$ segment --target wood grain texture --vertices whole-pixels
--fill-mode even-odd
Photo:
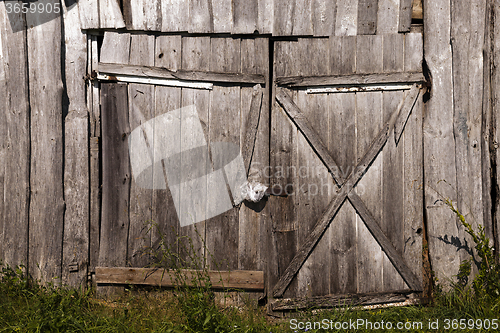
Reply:
[[[412,111],[413,107],[417,100],[419,95],[420,89],[416,84],[414,84],[405,98],[401,108],[400,112],[396,120],[394,128],[394,139],[396,144],[398,144],[405,127],[407,121]]]
[[[40,25],[36,25],[27,31],[27,40],[29,75],[29,84],[31,113],[31,157],[30,186],[31,194],[30,201],[29,242],[30,246],[29,257],[29,270],[35,279],[43,279],[47,282],[56,277],[61,277],[62,257],[62,244],[64,221],[64,197],[62,180],[63,176],[63,152],[62,101],[63,87],[60,61],[40,61],[44,59],[61,59],[61,20],[53,20]],[[35,22],[26,22],[29,26]]]
[[[99,2],[92,0],[80,0],[78,3],[78,7],[80,19],[80,25],[82,29],[97,29],[100,27],[99,16]]]
[[[330,39],[330,75],[350,75],[355,73],[356,57],[356,36],[331,36]]]
[[[212,4],[212,0],[190,0],[189,5],[190,3],[189,12],[190,20],[189,33],[209,33],[214,32],[214,23],[213,19],[214,15]]]
[[[334,35],[335,30],[335,26],[337,5],[337,0],[313,0],[311,7],[312,12],[312,16],[313,36],[330,36]]]
[[[293,15],[295,8],[296,4],[296,0],[289,1],[285,0],[274,0],[273,23],[273,36],[278,36],[291,35],[293,27]]]
[[[289,87],[302,87],[325,86],[335,86],[340,85],[344,86],[361,85],[368,85],[400,83],[406,83],[423,82],[425,79],[422,73],[402,72],[404,73],[391,73],[369,74],[336,75],[308,76],[277,77],[275,81],[277,84]],[[362,70],[369,71],[374,64],[367,63]],[[382,68],[381,60],[378,67]]]
[[[431,95],[427,104],[423,127],[424,149],[425,209],[427,221],[429,244],[429,251],[434,254],[431,264],[439,280],[443,281],[457,274],[461,258],[456,253],[456,247],[445,240],[458,236],[458,229],[455,221],[455,217],[446,205],[442,203],[443,198],[448,198],[454,202],[457,202],[456,190],[447,184],[455,184],[457,176],[453,119],[453,99],[452,52],[450,44],[439,42],[443,40],[450,40],[450,33],[451,9],[449,3],[437,4],[431,1],[424,1],[425,15],[424,33],[426,37],[424,41],[425,59],[433,78],[433,85]]]
[[[378,0],[378,5],[377,34],[387,34],[398,33],[399,27],[399,15],[400,11],[399,7],[400,3],[400,0]]]
[[[129,33],[105,32],[100,55],[100,61],[106,63],[124,64],[128,64],[130,55],[130,49],[131,37]]]
[[[410,31],[412,18],[412,0],[400,0],[399,7],[399,19],[398,32],[402,33],[406,33]]]
[[[111,75],[126,75],[150,78],[175,79],[189,81],[215,82],[256,84],[261,84],[265,83],[265,79],[263,75],[259,74],[251,74],[236,72],[230,73],[226,73],[211,71],[199,71],[177,70],[173,70],[165,68],[148,66],[121,65],[110,63],[100,63],[99,69],[101,73],[105,73]]]
[[[85,98],[86,92],[84,77],[86,73],[87,51],[87,37],[81,32],[78,7],[70,10],[63,5],[64,11],[64,33],[65,39],[64,48],[65,61],[64,66],[66,92],[71,104],[63,106],[67,114],[64,120],[65,137],[64,144],[64,195],[66,206],[64,221],[62,271],[62,283],[76,287],[86,284],[89,259],[89,151],[88,135],[89,131],[88,111]]]
[[[234,34],[253,34],[257,29],[259,10],[258,11],[259,1],[257,0],[233,0],[233,6],[232,19],[233,23],[232,32]]]
[[[171,32],[188,31],[190,22],[186,17],[186,13],[189,13],[189,8],[190,2],[182,0],[161,0],[161,4],[162,24],[161,30],[164,32]]]
[[[218,33],[231,33],[233,29],[233,5],[235,5],[232,0],[212,0],[208,4],[212,6],[213,14],[213,32]]]
[[[98,284],[123,284],[146,285],[169,287],[173,287],[178,286],[180,277],[186,280],[186,285],[199,286],[200,278],[209,277],[212,289],[227,289],[260,290],[264,289],[264,271],[239,270],[229,271],[219,271],[209,270],[201,271],[189,270],[171,271],[163,269],[149,268],[134,268],[118,267],[114,268],[102,267],[96,267],[96,279]]]
[[[162,28],[162,5],[161,0],[125,0],[125,2],[124,7],[128,7],[130,9],[129,18],[130,22],[127,22],[127,29],[131,30],[160,31]]]
[[[243,140],[241,143],[241,153],[244,159],[245,170],[246,170],[248,176],[251,165],[252,156],[255,146],[259,122],[261,113],[262,97],[262,89],[258,84],[254,89],[251,96],[250,107],[244,127],[242,125],[242,129],[244,133]]]
[[[26,65],[28,60],[27,49],[27,39],[25,34],[13,32],[22,30],[26,23],[21,14],[15,15],[7,15],[5,6],[0,5],[0,22],[1,58],[0,63],[4,65],[0,72],[0,76],[3,71],[3,77],[0,81],[0,90],[3,95],[0,101],[0,106],[3,111],[1,128],[3,132],[1,147],[2,147],[2,159],[0,163],[0,177],[3,177],[2,191],[9,195],[2,195],[2,210],[0,226],[1,247],[3,262],[13,267],[20,265],[28,266],[28,239],[30,194],[29,190],[30,180],[30,122],[28,76],[28,69]]]
[[[258,0],[258,16],[257,29],[260,34],[269,34],[273,33],[274,11],[274,0]]]
[[[358,0],[357,35],[374,35],[377,31],[377,13],[379,9],[378,6],[378,2],[383,0]]]
[[[358,1],[344,0],[337,0],[337,7],[335,25],[335,36],[353,36],[357,35],[357,29],[358,5]]]
[[[149,249],[151,248],[152,208],[151,210],[153,192],[149,189],[145,189],[136,183],[136,175],[132,175],[130,186],[129,216],[130,222],[128,231],[127,250],[127,262],[136,267],[144,267],[150,263],[150,256]],[[136,84],[128,84],[129,128],[132,131],[139,127],[154,117],[155,113],[155,91],[154,86],[150,85]],[[146,65],[150,66],[154,65],[155,43],[155,37],[151,35],[131,35],[131,42],[129,64],[136,65]],[[143,134],[145,136],[146,144],[154,144],[154,138]],[[153,168],[147,176],[151,181],[154,179],[152,174]],[[130,160],[138,157],[129,156]],[[154,188],[153,184],[150,184],[149,188]],[[148,155],[152,158],[151,150]]]
[[[125,28],[125,24],[118,0],[99,0],[99,13],[100,23],[99,28],[114,28],[118,29],[121,28]]]

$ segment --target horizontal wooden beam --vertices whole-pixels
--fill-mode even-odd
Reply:
[[[347,86],[340,86],[318,87],[310,88],[306,89],[306,94],[336,93],[344,93],[359,92],[382,91],[393,91],[408,90],[412,88],[412,84],[398,83],[393,84],[377,85],[369,85]]]
[[[197,286],[201,278],[205,278],[209,277],[213,289],[236,289],[256,291],[260,291],[264,290],[264,271],[246,271],[242,270],[228,271],[201,271],[182,269],[184,270],[169,270],[161,268],[141,268],[119,267],[96,267],[96,273],[95,277],[98,284],[146,285],[164,287],[187,286]],[[181,276],[183,283],[178,282]]]
[[[422,72],[400,72],[398,73],[364,74],[340,75],[310,76],[301,76],[277,77],[275,81],[278,85],[289,87],[302,87],[325,86],[340,86],[373,85],[379,85],[399,83],[406,84],[410,84],[423,82],[426,80]]]
[[[341,295],[332,295],[293,299],[278,299],[273,302],[271,306],[273,311],[293,311],[310,309],[321,308],[360,306],[405,302],[414,294],[412,291],[393,291],[395,292],[381,293],[349,294]]]
[[[143,77],[139,76],[127,75],[116,74],[112,75],[100,73],[96,76],[99,81],[114,81],[130,83],[145,84],[165,86],[182,88],[201,89],[209,90],[213,89],[213,84],[206,82],[199,82],[178,80],[174,79],[156,78]]]
[[[157,67],[141,66],[105,63],[99,63],[99,74],[106,74],[111,76],[122,75],[134,76],[139,77],[176,80],[210,82],[232,83],[247,84],[265,84],[265,79],[264,75],[257,74],[235,73],[224,73],[203,71],[171,70],[165,68]]]

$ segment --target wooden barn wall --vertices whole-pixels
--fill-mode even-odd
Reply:
[[[124,29],[169,32],[206,33],[255,33],[273,35],[337,36],[397,32],[408,31],[408,1],[396,1],[399,9],[383,7],[390,1],[380,0],[252,1],[168,0],[156,1],[80,0],[70,12],[65,7],[63,17],[25,30],[26,22],[21,14],[15,20],[17,26],[12,26],[4,5],[0,5],[0,154],[0,260],[11,265],[25,264],[33,276],[48,281],[55,277],[62,277],[62,282],[75,285],[86,279],[89,257],[94,266],[98,262],[99,216],[99,163],[100,127],[98,115],[88,113],[88,104],[97,103],[98,90],[85,86],[84,77],[93,64],[86,64],[87,48],[97,48],[97,39],[88,38],[81,29]],[[498,72],[500,49],[499,1],[424,0],[424,54],[433,88],[424,99],[423,137],[424,189],[423,211],[432,268],[442,282],[456,274],[461,260],[467,257],[473,244],[442,199],[449,197],[474,225],[483,224],[489,236],[495,239],[497,249],[500,234],[498,188],[500,154],[498,149],[500,121],[498,104],[500,79]],[[240,268],[252,267],[255,263],[250,260]],[[292,227],[284,222],[283,229]]]
[[[306,36],[339,36],[369,34],[382,34],[402,32],[409,32],[412,17],[421,18],[421,0],[246,0],[98,0],[80,0],[80,12],[83,29],[124,28],[128,30],[137,30],[173,32],[250,34],[269,34],[275,36],[301,35]]]

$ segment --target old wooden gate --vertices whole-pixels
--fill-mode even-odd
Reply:
[[[389,292],[422,289],[422,103],[420,89],[422,81],[422,36],[418,33],[374,35],[321,38],[300,38],[289,41],[276,41],[274,49],[275,102],[271,122],[271,185],[290,191],[288,198],[272,198],[270,204],[272,227],[268,265],[268,276],[271,296],[293,298],[377,292],[376,298],[386,301],[401,299]],[[281,301],[272,305],[275,310],[293,309],[305,305],[301,302]],[[329,300],[321,297],[316,305],[331,306],[346,299],[334,297]]]

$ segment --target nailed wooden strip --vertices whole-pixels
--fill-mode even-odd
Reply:
[[[244,159],[244,164],[248,176],[255,144],[261,111],[262,99],[263,94],[262,89],[259,84],[252,94],[250,109],[246,123],[246,128],[244,131],[244,140],[242,143],[241,152]]]
[[[383,84],[398,83],[418,83],[426,81],[422,72],[402,72],[400,73],[361,74],[343,75],[308,76],[299,76],[277,77],[275,81],[278,85],[290,87],[303,87],[320,86],[351,85]]]
[[[116,75],[112,76],[104,74],[98,74],[97,79],[101,81],[112,81],[143,84],[156,85],[174,87],[180,87],[196,89],[201,89],[210,90],[214,87],[212,83],[202,82],[184,81],[167,79],[147,78],[134,76],[122,75]]]
[[[221,271],[209,270],[201,271],[184,269],[180,270],[168,270],[161,268],[140,268],[118,267],[96,267],[96,282],[99,284],[126,284],[149,285],[165,287],[192,286],[199,286],[201,279],[209,278],[212,288],[218,289],[264,290],[264,271],[239,270],[229,271]],[[177,279],[182,278],[182,283]]]
[[[395,123],[394,130],[394,137],[397,145],[400,139],[406,123],[410,115],[414,105],[419,95],[420,91],[420,87],[416,84],[414,84],[411,89],[409,93],[405,98],[405,99]]]
[[[419,291],[422,290],[422,285],[421,280],[416,277],[403,258],[394,247],[391,242],[383,232],[378,223],[358,195],[351,191],[348,195],[349,200],[363,220],[365,224],[384,251],[410,288],[415,291]]]
[[[321,296],[293,299],[281,299],[277,300],[272,303],[272,309],[275,311],[288,311],[324,308],[341,307],[362,306],[391,303],[403,302],[409,299],[409,298],[412,293],[411,291],[394,291],[396,292],[382,293],[362,293]]]
[[[377,31],[377,18],[378,4],[379,0],[359,0],[358,3],[357,31],[357,35],[374,35]]]
[[[310,88],[306,89],[306,93],[309,94],[336,93],[362,92],[379,91],[388,91],[407,90],[411,89],[412,85],[402,84],[393,84],[389,85],[371,85],[349,86],[326,87]]]
[[[307,118],[283,89],[279,88],[276,95],[276,99],[309,142],[338,184],[341,182],[338,177],[338,166],[331,156],[326,145],[322,141],[319,136],[310,124]]]
[[[409,32],[411,27],[412,13],[412,0],[400,0],[399,13],[399,21],[398,32],[402,33],[405,32]]]
[[[148,66],[144,66],[122,65],[114,63],[99,63],[99,72],[113,76],[114,75],[127,75],[147,78],[172,79],[190,81],[215,82],[235,83],[256,84],[265,84],[265,77],[259,74],[235,73],[224,73],[212,71],[200,71],[178,70],[170,70],[165,68]]]
[[[71,103],[68,107],[68,113],[64,120],[65,138],[64,157],[64,196],[66,207],[64,218],[62,283],[75,287],[86,284],[89,253],[89,155],[88,143],[89,123],[86,97],[86,88],[85,81],[81,79],[86,75],[87,45],[87,38],[81,29],[78,8],[79,4],[75,4],[76,8],[68,8],[62,4],[64,10],[65,64],[65,74],[66,92]]]

